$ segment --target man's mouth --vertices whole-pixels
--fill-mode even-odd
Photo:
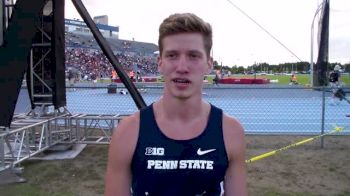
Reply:
[[[190,81],[186,79],[182,79],[176,78],[177,79],[173,79],[173,82],[181,84],[189,84],[190,82]]]

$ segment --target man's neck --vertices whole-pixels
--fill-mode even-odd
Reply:
[[[164,117],[170,119],[180,119],[187,120],[192,118],[199,117],[204,111],[204,105],[205,103],[203,102],[201,97],[197,98],[193,97],[188,99],[179,99],[171,97],[166,97],[166,95],[164,95],[164,97],[159,101],[159,105],[160,113]]]

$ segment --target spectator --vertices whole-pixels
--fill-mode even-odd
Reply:
[[[330,72],[329,76],[329,80],[330,86],[332,90],[332,100],[331,105],[338,105],[345,97],[345,93],[342,89],[340,78],[340,73],[341,67],[338,65],[337,64],[334,68],[334,70]]]
[[[295,74],[292,74],[291,76],[289,85],[297,85],[298,84],[297,77]]]
[[[82,75],[89,75],[92,71],[97,69],[98,73],[100,73],[102,77],[110,77],[110,74],[113,69],[107,58],[103,54],[101,51],[93,49],[75,48],[66,48],[65,54],[66,56],[66,66],[74,67],[82,73]],[[137,55],[128,55],[121,53],[117,53],[116,56],[126,72],[130,72],[137,68],[142,73],[145,75],[158,75],[158,72],[156,62],[156,57],[145,57]]]
[[[217,86],[218,86],[220,78],[221,78],[220,70],[216,70],[214,79],[213,80],[213,84]]]

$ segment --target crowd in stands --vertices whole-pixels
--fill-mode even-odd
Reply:
[[[66,47],[65,51],[66,63],[66,69],[75,72],[78,76],[79,79],[91,79],[96,77],[99,78],[110,78],[112,73],[113,68],[109,61],[104,54],[100,50],[94,49],[71,47],[73,48]],[[156,57],[147,56],[133,55],[121,53],[114,54],[118,59],[124,70],[128,73],[132,71],[141,73],[142,76],[153,76],[158,75],[156,60]]]
[[[95,41],[92,35],[78,35],[70,32],[66,32],[65,37],[65,42],[66,46],[65,51],[65,56],[66,72],[74,72],[78,79],[92,80],[95,78],[111,78],[112,72],[114,69]],[[158,75],[156,60],[156,56],[152,53],[158,49],[154,44],[124,40],[114,39],[107,39],[107,41],[126,73],[130,73],[131,71],[136,72],[144,76],[153,76]]]

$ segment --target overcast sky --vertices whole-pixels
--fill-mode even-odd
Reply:
[[[215,60],[228,66],[237,65],[247,66],[256,63],[266,62],[270,64],[289,62],[298,62],[299,58],[303,61],[310,61],[311,41],[311,24],[317,8],[322,0],[147,0],[82,0],[87,9],[92,17],[99,15],[109,15],[109,25],[119,26],[119,38],[123,39],[157,43],[158,35],[158,28],[163,19],[173,13],[191,12],[201,17],[212,25],[214,34],[213,55]],[[330,16],[329,57],[330,62],[350,63],[350,0],[330,0],[331,11]],[[239,11],[235,6],[237,6],[275,37],[295,54],[297,58],[246,16]],[[66,18],[80,18],[70,0],[66,0]],[[314,28],[317,32],[317,22]],[[316,62],[317,54],[313,57]]]

